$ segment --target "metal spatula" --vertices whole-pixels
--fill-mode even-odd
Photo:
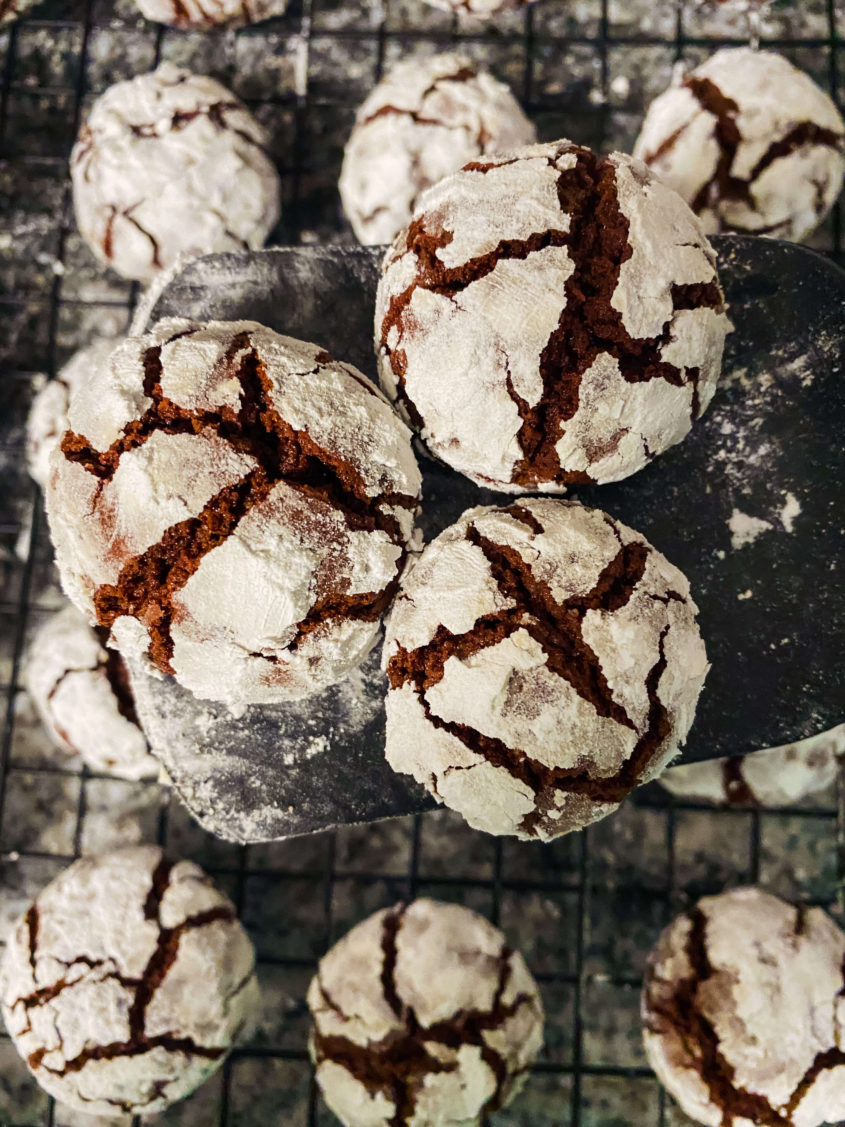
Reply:
[[[812,735],[833,726],[845,716],[845,657],[841,640],[845,603],[841,583],[845,514],[843,481],[845,274],[830,261],[804,248],[769,240],[725,235],[715,240],[735,331],[729,339],[722,384],[710,408],[686,439],[634,477],[614,485],[580,488],[572,496],[606,510],[641,532],[687,574],[701,611],[701,625],[712,665],[684,757],[697,760],[751,751]],[[238,720],[223,708],[197,700],[172,679],[156,680],[137,668],[132,671],[139,715],[184,802],[205,828],[229,840],[260,841],[428,809],[433,803],[415,783],[393,773],[383,758],[383,682],[376,654],[345,683],[298,704],[251,708]],[[253,319],[289,335],[311,340],[374,375],[372,320],[381,250],[369,248],[278,248],[258,253],[215,255],[192,262],[167,284],[147,314],[148,323],[168,315],[200,319]],[[428,540],[474,504],[508,501],[423,458],[425,476],[422,527]]]

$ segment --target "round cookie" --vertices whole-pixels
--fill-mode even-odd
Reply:
[[[219,27],[238,27],[260,22],[283,14],[287,7],[287,0],[250,0],[248,6],[245,0],[136,0],[138,8],[147,19],[179,28],[200,29]]]
[[[659,1078],[690,1118],[709,1127],[816,1127],[845,1118],[845,1050],[840,1043],[845,1010],[845,936],[821,909],[798,908],[756,888],[742,888],[704,899],[687,913],[677,918],[663,933],[649,960],[642,1002],[646,1055]]]
[[[686,578],[638,534],[600,511],[553,499],[527,499],[506,508],[474,508],[429,544],[405,577],[387,623],[383,662],[388,676],[386,754],[393,769],[411,774],[442,803],[461,813],[472,827],[492,833],[548,840],[599,819],[615,809],[632,788],[657,776],[686,737],[708,667]]]
[[[158,271],[171,266],[178,256],[260,248],[279,218],[280,190],[278,174],[267,154],[268,136],[242,102],[217,81],[163,62],[155,71],[113,85],[95,102],[72,151],[71,166],[75,212],[80,232],[98,259],[125,277],[148,282]]]
[[[46,488],[49,471],[50,456],[67,428],[67,412],[69,400],[75,388],[89,379],[92,369],[105,366],[111,353],[118,343],[118,338],[101,338],[76,352],[62,368],[54,379],[47,382],[33,399],[27,422],[27,458],[30,475],[42,489]]]
[[[436,1123],[440,1127],[470,1127],[488,1122],[488,1116],[509,1103],[520,1090],[542,1044],[544,1012],[537,987],[520,954],[508,947],[505,937],[483,917],[462,906],[422,899],[375,913],[347,933],[322,960],[306,996],[314,1024],[309,1045],[318,1083],[328,1106],[346,1127],[410,1127]]]
[[[535,130],[508,88],[461,55],[441,54],[425,59],[412,58],[397,65],[375,88],[357,112],[355,125],[346,146],[339,186],[345,212],[359,241],[364,244],[390,243],[410,219],[422,191],[476,158],[531,143],[535,138]]]
[[[236,713],[248,704],[298,699],[336,682],[363,660],[378,636],[381,615],[392,600],[411,540],[421,481],[407,429],[378,390],[352,366],[335,361],[320,347],[281,336],[255,322],[162,321],[144,336],[128,338],[70,402],[69,430],[54,457],[46,503],[62,581],[68,595],[84,613],[110,631],[121,653],[177,680],[200,698],[225,701]]]
[[[791,744],[747,754],[682,765],[668,769],[660,778],[660,784],[677,797],[726,805],[779,807],[788,806],[833,786],[845,751],[845,723],[829,731]]]
[[[799,241],[815,229],[827,215],[841,190],[845,166],[845,123],[831,98],[806,75],[777,53],[744,48],[722,49],[657,98],[649,108],[634,150],[664,183],[678,191],[700,217],[706,232],[745,232]]]
[[[139,846],[81,859],[64,871],[41,892],[14,928],[0,966],[0,1008],[15,1046],[40,1085],[63,1104],[91,1115],[154,1113],[189,1094],[220,1066],[258,1003],[253,948],[230,903],[194,863],[168,861],[157,846]]]
[[[149,746],[136,714],[127,670],[119,654],[106,648],[80,612],[72,605],[51,616],[37,631],[27,652],[22,679],[45,727],[57,745],[71,755],[79,755],[84,763],[94,771],[134,780],[159,777],[161,766],[149,751]]]
[[[660,184],[642,164],[618,153],[601,159],[585,148],[561,141],[475,162],[427,191],[409,227],[399,236],[386,257],[377,295],[375,330],[382,385],[416,426],[430,453],[480,484],[509,492],[541,491],[562,492],[572,483],[617,481],[639,470],[663,450],[681,440],[708,405],[716,387],[728,324],[712,251],[695,218],[677,194]]]

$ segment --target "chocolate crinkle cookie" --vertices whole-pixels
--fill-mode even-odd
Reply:
[[[686,737],[708,667],[686,578],[638,534],[600,511],[553,499],[528,499],[508,508],[474,508],[429,544],[406,576],[387,623],[384,662],[388,679],[386,754],[393,769],[410,774],[477,830],[548,840],[599,819],[615,809],[632,788],[657,776]]]
[[[410,219],[422,191],[471,160],[533,142],[536,132],[509,89],[460,55],[439,54],[427,59],[409,59],[396,66],[375,88],[357,112],[355,125],[346,146],[339,187],[344,209],[359,242],[366,244],[390,243]]]
[[[30,475],[43,490],[46,486],[49,475],[50,457],[67,428],[67,413],[69,400],[75,388],[88,380],[93,369],[105,367],[110,355],[119,342],[117,338],[102,338],[77,351],[57,374],[56,378],[45,383],[36,395],[30,408],[27,424],[27,458]]]
[[[169,861],[156,846],[139,846],[81,859],[73,864],[42,891],[13,929],[0,968],[0,1008],[16,1047],[41,1087],[64,1104],[91,1115],[154,1113],[187,1095],[217,1069],[250,1020],[258,1001],[253,948],[230,903],[194,863]]]
[[[318,1084],[328,1105],[346,1127],[471,1127],[487,1123],[489,1115],[508,1104],[520,1090],[542,1044],[544,1012],[537,987],[520,954],[508,947],[505,937],[484,918],[465,907],[423,899],[378,912],[355,927],[325,955],[307,993],[314,1024],[310,1044]]]
[[[263,21],[284,14],[288,0],[234,0],[136,0],[138,8],[147,19],[172,26],[189,29],[201,29],[217,27],[238,27]]]
[[[841,761],[845,755],[845,723],[827,732],[790,744],[751,753],[672,767],[661,776],[660,783],[675,796],[709,802],[719,805],[780,807],[790,805],[834,786]]]
[[[779,54],[747,48],[722,49],[660,96],[651,104],[634,150],[665,183],[679,192],[701,219],[706,232],[743,232],[799,240],[814,230],[826,216],[840,192],[845,168],[845,123],[831,98],[802,72]]]
[[[704,899],[673,922],[663,933],[649,960],[642,1002],[646,1050],[650,1064],[689,1117],[709,1127],[816,1127],[845,1118],[845,1050],[842,1033],[845,1022],[845,936],[822,910],[794,906],[756,888],[742,888]]]
[[[149,745],[137,718],[128,672],[122,659],[116,651],[105,648],[105,631],[96,632],[76,608],[69,606],[52,616],[36,632],[28,649],[23,668],[23,682],[45,727],[56,744],[70,756],[78,755],[91,770],[130,779],[157,778],[160,772],[160,764],[149,752]]]
[[[74,203],[79,230],[97,258],[125,277],[146,282],[180,256],[260,248],[277,221],[280,207],[279,176],[267,153],[268,136],[242,102],[216,80],[164,63],[152,72],[111,86],[94,104],[70,156]]]
[[[194,322],[167,319],[144,336],[127,339],[70,401],[68,430],[54,456],[46,503],[64,589],[85,615],[110,631],[123,656],[143,662],[153,672],[172,674],[200,698],[224,701],[237,713],[248,704],[298,699],[337,681],[362,661],[378,637],[380,618],[392,600],[412,537],[421,481],[407,429],[378,390],[352,366],[336,361],[320,347],[282,336],[254,322]]]
[[[615,481],[632,474],[686,435],[714,394],[728,323],[712,250],[693,214],[676,193],[659,183],[640,162],[618,154],[603,158],[568,142],[556,142],[470,163],[425,193],[412,221],[388,251],[377,295],[375,329],[382,385],[419,432],[430,453],[480,484],[511,492],[564,491],[572,483]]]

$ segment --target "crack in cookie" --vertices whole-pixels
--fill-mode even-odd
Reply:
[[[254,954],[232,908],[195,866],[166,859],[159,848],[146,846],[120,850],[76,862],[41,893],[8,941],[2,975],[2,1007],[7,1026],[21,1055],[46,1091],[70,1106],[102,1115],[112,1107],[133,1114],[140,1110],[161,1110],[194,1089],[224,1057],[244,1024],[255,990]],[[189,975],[203,976],[196,1002],[188,999]],[[89,912],[102,926],[91,933]],[[190,953],[183,952],[187,935],[193,936]],[[144,1057],[143,1064],[123,1064]]]
[[[351,594],[340,583],[317,599],[305,617],[295,625],[289,647],[295,649],[310,635],[337,617],[375,623],[393,599],[407,552],[405,534],[396,516],[386,510],[396,507],[413,513],[417,499],[387,486],[374,498],[357,469],[337,453],[318,444],[306,431],[293,428],[271,404],[272,384],[249,331],[234,335],[220,364],[240,386],[240,409],[224,406],[215,411],[184,408],[163,394],[162,348],[198,332],[197,328],[176,333],[143,353],[144,394],[153,401],[141,417],[127,424],[107,451],[98,451],[82,436],[68,431],[60,445],[65,457],[106,483],[112,480],[123,456],[143,446],[156,434],[200,436],[210,434],[226,441],[232,449],[253,459],[258,464],[240,480],[217,491],[196,516],[173,525],[143,553],[126,560],[115,583],[101,585],[93,596],[99,626],[109,630],[118,618],[127,614],[143,622],[150,635],[148,656],[161,671],[172,674],[174,598],[201,566],[203,559],[235,533],[246,516],[268,498],[281,481],[314,503],[340,514],[349,530],[384,534],[399,550],[393,578],[383,589]],[[302,378],[317,374],[319,366]],[[323,362],[332,360],[322,352]]]
[[[376,335],[383,382],[435,455],[480,482],[520,492],[623,477],[603,477],[602,463],[615,455],[631,429],[624,409],[615,432],[582,433],[591,398],[601,394],[610,368],[628,385],[656,381],[690,392],[687,399],[667,392],[667,411],[676,413],[683,402],[687,430],[711,399],[727,321],[711,249],[685,208],[669,225],[656,200],[662,190],[628,157],[599,158],[583,147],[563,142],[527,149],[509,159],[471,162],[433,190],[388,254],[377,300]],[[513,436],[485,432],[491,454],[462,430],[453,408],[439,400],[441,384],[437,371],[452,338],[458,361],[452,379],[490,399],[492,415],[504,429],[506,416],[499,389],[505,390],[520,419]],[[667,273],[664,296],[659,297],[660,332],[639,336],[630,331],[626,305],[632,304],[626,265],[634,258],[646,231],[678,260],[661,266]],[[508,209],[516,192],[527,195],[526,214],[549,222],[546,228],[499,239],[490,250],[479,217],[498,206]],[[503,266],[526,261],[524,283],[529,299],[535,294],[545,327],[560,289],[559,306],[544,342],[528,340],[506,324],[523,303],[516,269]],[[629,473],[680,437],[652,435],[647,423],[637,423],[646,429],[623,458],[633,460]],[[495,172],[497,188],[478,192],[478,214],[469,214],[470,176]],[[699,281],[690,282],[690,259],[681,263],[683,247],[700,251]],[[689,335],[683,315],[695,314],[707,328],[697,341]],[[467,243],[467,259],[457,264],[444,253],[454,242]],[[618,397],[632,413],[645,411],[638,398],[620,390]],[[490,333],[498,371],[493,367],[481,334]],[[492,275],[499,280],[474,295],[471,287]],[[427,293],[448,299],[455,311],[421,297]],[[513,459],[505,480],[492,466]],[[549,169],[554,175],[555,206],[550,201]],[[595,419],[614,413],[609,406],[592,412]],[[536,199],[527,176],[536,167]],[[561,452],[580,445],[584,457]],[[530,326],[535,315],[526,307],[525,318]],[[503,221],[490,215],[494,230]],[[492,425],[479,415],[478,427]]]
[[[397,951],[406,914],[433,911],[429,901],[418,901],[411,905],[400,905],[381,914],[380,943],[383,962],[379,980],[383,998],[397,1019],[397,1026],[379,1038],[360,1041],[335,1030],[334,1017],[325,1032],[319,1011],[325,1006],[342,1023],[361,1021],[360,1017],[345,1013],[326,987],[324,964],[309,990],[309,1002],[316,1021],[309,1044],[321,1084],[320,1066],[328,1061],[344,1069],[360,1083],[371,1096],[383,1095],[393,1104],[389,1127],[406,1127],[419,1112],[419,1098],[425,1089],[429,1106],[436,1075],[460,1073],[467,1067],[458,1054],[462,1048],[472,1046],[494,1079],[494,1087],[477,1111],[479,1123],[486,1123],[490,1115],[505,1105],[529,1065],[516,1066],[509,1051],[501,1052],[487,1041],[487,1034],[505,1029],[508,1022],[520,1015],[537,1014],[537,994],[527,989],[517,991],[507,1004],[503,1000],[511,985],[517,956],[502,938],[497,953],[486,957],[485,975],[496,974],[496,985],[489,1003],[482,1008],[461,1008],[445,1019],[426,1022],[420,1020],[413,1007],[400,995],[395,978]],[[462,943],[471,949],[470,937],[462,936]],[[470,957],[466,973],[475,974]],[[444,952],[444,956],[453,961],[455,954]]]
[[[536,132],[508,88],[461,55],[447,54],[425,59],[409,59],[393,68],[377,85],[357,112],[355,124],[345,147],[339,186],[344,210],[359,241],[368,244],[390,243],[412,216],[422,193],[442,176],[460,168],[466,161],[494,152],[511,150],[533,141]]]
[[[643,540],[603,514],[562,502],[535,500],[504,508],[474,510],[430,545],[405,586],[387,623],[384,665],[389,684],[387,754],[393,768],[409,771],[440,799],[489,832],[516,832],[519,836],[549,838],[604,813],[652,775],[684,733],[678,730],[677,701],[659,693],[672,653],[690,646],[688,675],[703,659],[691,602],[678,591],[683,579]],[[489,766],[503,770],[515,783],[513,803],[530,793],[532,808],[514,820],[514,829],[496,829],[468,791],[444,790],[443,781],[458,772],[480,771]],[[600,540],[591,587],[558,597],[552,589],[559,562],[590,551],[584,544],[592,533]],[[451,582],[479,612],[466,630],[454,630],[451,610],[440,611],[441,582]],[[622,614],[628,650],[636,650],[639,629],[643,628],[643,649],[636,669],[619,670],[613,617]],[[464,761],[434,737],[443,731],[474,755]],[[502,788],[499,801],[506,810],[508,786],[488,777],[478,788]],[[491,523],[503,516],[522,530],[512,539],[505,526]],[[489,715],[472,702],[489,697]],[[696,696],[701,683],[697,673],[689,686]],[[617,550],[608,551],[607,532],[612,531]],[[568,728],[585,724],[570,738]],[[632,683],[643,677],[632,696]]]
[[[836,1045],[816,1052],[810,1065],[786,1097],[770,1095],[777,1083],[776,1058],[767,1042],[770,1033],[755,1034],[749,1022],[778,1022],[777,1006],[798,1002],[798,997],[772,995],[769,972],[759,984],[755,978],[753,1013],[748,1010],[742,988],[746,957],[751,975],[756,976],[755,965],[777,966],[779,975],[791,975],[790,959],[820,959],[819,973],[827,977],[828,943],[843,945],[843,938],[830,921],[819,927],[820,910],[789,906],[756,889],[741,889],[705,900],[670,925],[649,960],[643,991],[643,1014],[647,1033],[646,1046],[660,1076],[686,1107],[680,1082],[683,1069],[692,1070],[699,1078],[724,1127],[740,1119],[769,1127],[795,1127],[795,1116],[819,1076],[828,1069],[845,1066],[845,1052]],[[807,997],[809,1028],[823,1038],[825,1021],[821,997],[814,1001]],[[725,926],[749,954],[725,964]],[[738,1059],[748,1077],[758,1065],[762,1071],[756,1083],[738,1083]],[[728,976],[733,986],[731,990],[707,990],[714,978]],[[675,953],[681,953],[690,970],[671,975]],[[745,899],[748,912],[764,918],[748,918],[743,932],[738,914]],[[782,941],[787,945],[776,963],[769,946]],[[807,1015],[794,1013],[800,1029],[807,1025]],[[750,1057],[744,1052],[741,1039],[745,1025]],[[718,962],[714,965],[710,946],[717,942]],[[652,1054],[657,1043],[665,1047],[658,1058]],[[714,926],[721,928],[718,940],[711,935]],[[805,1116],[802,1123],[816,1123]]]
[[[721,50],[656,99],[649,110],[634,149],[669,186],[676,188],[704,221],[707,230],[780,236],[797,241],[803,239],[826,215],[839,192],[845,165],[845,125],[832,99],[807,76],[781,56],[770,52],[736,48]],[[778,175],[766,175],[777,165]]]

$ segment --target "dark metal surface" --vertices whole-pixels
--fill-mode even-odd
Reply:
[[[721,273],[735,328],[729,339],[721,386],[709,410],[687,438],[640,473],[622,482],[576,490],[580,500],[607,510],[641,532],[689,576],[712,666],[685,754],[692,761],[788,743],[830,728],[845,715],[845,654],[843,650],[842,515],[845,510],[845,386],[842,369],[845,328],[845,273],[824,257],[793,245],[744,237],[718,238]],[[384,687],[371,658],[368,676],[353,683],[360,708],[351,708],[347,686],[293,706],[251,707],[239,721],[193,697],[171,680],[138,679],[142,719],[187,805],[208,829],[252,841],[424,809],[430,804],[419,787],[392,774],[383,759],[383,717],[378,698]],[[150,312],[151,321],[167,315],[203,319],[255,319],[281,332],[314,341],[373,375],[372,314],[380,251],[360,248],[281,248],[255,254],[213,256],[190,264],[167,285]],[[426,459],[422,527],[428,540],[473,505],[507,500]],[[747,535],[748,518],[761,522],[752,541]],[[312,739],[323,736],[325,747],[311,756]]]

